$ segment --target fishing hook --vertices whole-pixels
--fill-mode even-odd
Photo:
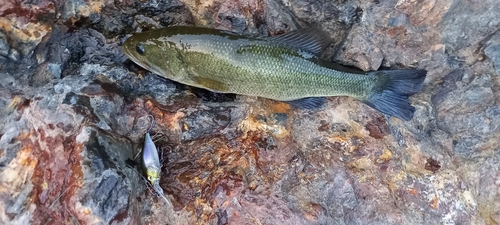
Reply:
[[[153,115],[149,115],[147,116],[151,118],[151,122],[150,126],[147,130],[146,133],[149,133],[152,128],[154,127],[155,123],[155,119]]]

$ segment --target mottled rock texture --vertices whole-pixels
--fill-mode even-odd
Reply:
[[[500,2],[496,0],[477,1],[449,0],[328,1],[324,0],[155,0],[143,1],[67,0],[3,0],[0,9],[0,224],[500,224]],[[428,75],[423,90],[410,99],[417,110],[413,120],[406,122],[393,118],[388,121],[380,113],[361,103],[347,97],[331,97],[323,109],[316,111],[297,110],[286,104],[260,98],[219,94],[184,86],[159,77],[137,66],[121,53],[120,45],[130,33],[175,25],[197,25],[229,30],[248,35],[271,36],[308,26],[320,27],[332,37],[332,44],[323,55],[323,59],[367,70],[406,68],[427,69]],[[140,173],[138,154],[142,146],[143,136],[150,124],[148,115],[153,115],[157,122],[150,132],[162,157],[163,166],[160,185],[172,203],[172,208],[153,193]]]

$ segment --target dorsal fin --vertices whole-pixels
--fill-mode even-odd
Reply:
[[[323,31],[317,28],[312,28],[302,29],[294,31],[289,32],[284,34],[268,38],[271,39],[270,40],[283,43],[287,45],[293,46],[305,51],[318,55],[331,43],[330,37]]]

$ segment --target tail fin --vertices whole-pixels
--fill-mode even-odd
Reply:
[[[409,96],[414,94],[421,90],[427,71],[423,70],[386,70],[384,71],[379,71],[371,72],[367,75],[377,76],[377,85],[374,89],[372,94],[363,102],[368,105],[382,112],[391,116],[394,116],[407,121],[412,119],[415,109],[414,107],[410,105]]]

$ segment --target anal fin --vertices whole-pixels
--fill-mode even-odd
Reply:
[[[317,109],[321,108],[326,102],[326,97],[307,97],[309,98],[305,98],[289,101],[284,101],[287,103],[291,105],[300,109],[316,110]]]

